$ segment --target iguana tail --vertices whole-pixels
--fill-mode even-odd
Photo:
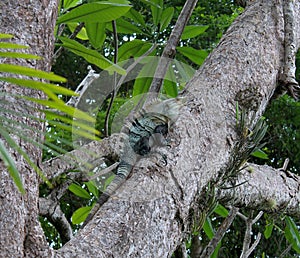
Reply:
[[[82,228],[93,218],[95,214],[99,209],[109,198],[119,187],[126,179],[130,172],[132,168],[132,165],[125,162],[126,161],[121,161],[117,170],[117,173],[115,177],[104,192],[101,195],[97,202],[92,209],[87,218],[84,222],[82,226]]]

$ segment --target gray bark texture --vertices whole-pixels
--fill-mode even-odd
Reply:
[[[17,167],[20,172],[26,193],[21,195],[5,168],[3,162],[0,162],[0,169],[1,173],[0,182],[0,257],[48,257],[51,252],[44,236],[43,231],[38,220],[38,190],[40,182],[36,173],[15,150],[11,150],[12,157],[15,158]],[[57,0],[51,0],[33,1],[25,0],[0,0],[0,23],[1,33],[8,33],[14,35],[13,42],[31,47],[25,52],[42,56],[44,59],[36,61],[34,60],[26,61],[18,59],[14,60],[10,59],[0,59],[5,63],[12,63],[49,71],[51,66],[50,62],[53,51],[54,38],[53,33],[57,15]],[[9,97],[10,93],[17,94],[39,98],[44,98],[41,93],[33,90],[19,87],[9,84],[0,82],[0,91],[8,93],[1,101],[9,101],[13,110],[30,116],[41,117],[41,113],[37,111],[37,105],[30,103],[26,103],[18,98]],[[7,117],[23,124],[28,125],[36,129],[35,132],[30,131],[30,136],[37,140],[41,138],[40,132],[45,128],[43,124],[24,117],[7,114]],[[28,153],[32,160],[41,163],[41,150],[32,145],[14,136],[14,140]]]
[[[238,17],[188,85],[185,94],[188,100],[170,134],[173,145],[167,154],[168,165],[159,167],[146,158],[136,164],[131,176],[111,198],[98,211],[91,222],[57,252],[46,247],[43,235],[37,221],[38,180],[36,175],[26,167],[22,171],[27,192],[26,196],[20,196],[10,179],[4,172],[1,176],[1,220],[0,252],[7,257],[97,257],[170,257],[189,231],[191,226],[190,211],[202,201],[200,197],[209,183],[221,182],[232,163],[231,157],[236,151],[234,147],[239,139],[236,129],[236,103],[257,121],[264,111],[276,87],[284,65],[285,50],[283,1],[277,0],[249,1],[244,13]],[[266,167],[257,167],[253,165],[251,171],[246,169],[241,172],[237,182],[243,182],[247,179],[247,183],[235,188],[225,190],[221,187],[217,189],[217,197],[224,204],[250,207],[257,210],[273,211],[284,207],[285,213],[300,216],[299,177]],[[1,27],[18,36],[22,43],[31,42],[36,54],[48,53],[45,62],[50,60],[49,55],[53,43],[52,31],[56,13],[56,1],[32,1],[28,3],[9,1],[0,2],[1,11],[11,9],[14,14],[2,15]],[[99,143],[89,144],[95,147],[110,149],[116,141],[114,136]],[[59,160],[48,163],[47,174],[60,171],[64,166]],[[300,19],[295,19],[295,48],[299,49]],[[300,17],[300,1],[294,1],[294,16]],[[271,178],[276,185],[268,183]],[[21,160],[20,167],[25,167]],[[206,207],[204,202],[199,207]],[[11,19],[5,24],[6,19]]]
[[[208,58],[189,84],[185,93],[189,100],[175,126],[171,136],[180,143],[172,148],[168,154],[168,166],[158,169],[148,168],[149,161],[143,160],[135,168],[131,177],[107,203],[103,205],[92,221],[74,238],[59,251],[59,257],[84,256],[111,257],[170,257],[189,229],[189,212],[197,200],[197,196],[205,189],[209,182],[214,182],[227,170],[233,147],[230,143],[239,140],[235,130],[236,120],[236,102],[242,109],[250,111],[257,121],[264,111],[275,89],[284,64],[284,22],[282,1],[252,1],[244,12],[230,27],[216,48]],[[265,203],[268,198],[275,198],[286,208],[286,212],[299,215],[299,177],[293,180],[292,189],[285,187],[286,197],[284,203],[280,201],[283,196],[281,190],[286,186],[283,178],[281,188],[273,189],[270,196],[258,199],[269,189],[265,185],[258,193],[250,183],[239,188],[239,194],[234,195],[235,189],[230,190],[235,199],[230,200],[242,206],[247,206],[257,209],[265,209],[271,211],[274,207]],[[258,174],[259,180],[268,183],[269,177],[262,172],[254,169],[253,175]],[[300,6],[299,1],[294,1],[295,18],[299,16]],[[295,26],[297,38],[296,46],[299,47],[299,19]],[[92,240],[87,248],[83,248],[88,237]],[[268,174],[276,180],[281,177],[275,171],[274,175]],[[220,195],[227,195],[225,191],[220,190]],[[290,203],[292,195],[295,201]],[[247,176],[251,177],[249,170]]]

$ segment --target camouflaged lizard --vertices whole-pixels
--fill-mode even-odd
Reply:
[[[166,138],[170,127],[177,119],[179,115],[179,111],[185,102],[185,98],[181,97],[171,99],[163,100],[154,100],[139,112],[138,113],[133,120],[123,127],[122,132],[127,135],[124,142],[123,148],[120,155],[120,162],[114,179],[100,197],[84,223],[83,227],[89,222],[97,211],[120,186],[126,179],[130,173],[134,165],[139,158],[145,156],[151,152],[151,149],[156,146],[165,146],[169,143]]]

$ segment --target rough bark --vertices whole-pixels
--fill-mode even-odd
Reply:
[[[203,191],[209,182],[217,182],[227,171],[230,158],[234,151],[234,144],[239,140],[235,129],[236,119],[235,108],[238,100],[239,106],[253,114],[256,121],[262,114],[276,87],[278,78],[282,70],[284,55],[284,38],[283,1],[266,1],[250,1],[245,12],[234,22],[211,55],[207,59],[188,86],[185,93],[189,100],[187,105],[183,110],[170,135],[175,141],[168,153],[168,164],[164,167],[157,167],[148,160],[141,160],[136,166],[131,176],[110,200],[103,205],[91,222],[62,248],[54,253],[50,248],[46,248],[42,233],[37,224],[37,176],[27,168],[21,169],[24,178],[25,186],[28,191],[25,197],[19,195],[10,180],[5,174],[1,176],[1,218],[7,219],[1,225],[1,253],[8,257],[15,256],[20,257],[27,253],[29,257],[98,257],[170,257],[190,229],[189,213],[196,201],[201,202],[198,197]],[[25,41],[38,42],[40,48],[46,53],[50,45],[42,45],[51,42],[52,31],[48,34],[41,28],[48,22],[53,23],[55,1],[43,2],[41,6],[30,3],[12,3],[3,0],[1,4],[8,4],[5,9],[11,8],[17,13],[34,12],[37,16],[28,15],[23,19],[31,19],[26,31],[14,29],[9,32],[18,34]],[[285,211],[299,216],[299,178],[289,179],[273,171],[278,178],[282,178],[285,191],[291,191],[280,197],[274,188],[270,198],[277,202],[269,210],[277,207],[286,207]],[[250,179],[249,185],[245,184],[238,188],[240,199],[230,190],[219,189],[218,196],[222,201],[229,203],[228,198],[236,205],[259,209],[269,209],[265,205],[264,200],[252,199],[248,192],[253,186]],[[259,169],[251,173],[247,171],[240,174],[248,179],[253,175],[261,175]],[[299,21],[295,23],[295,38],[299,41],[300,29]],[[300,7],[299,1],[295,1],[295,17],[299,17]],[[20,17],[15,18],[11,13],[11,23],[18,28],[22,27],[15,24]],[[58,160],[48,164],[60,164]],[[259,180],[269,180],[262,176]],[[300,42],[295,42],[298,49]],[[24,246],[25,238],[29,239]],[[13,4],[21,6],[14,8]]]
[[[160,257],[170,257],[176,247],[184,237],[186,232],[189,228],[189,212],[198,196],[209,182],[215,182],[228,170],[229,158],[234,149],[232,142],[239,141],[235,130],[236,118],[235,110],[236,103],[254,117],[255,122],[264,111],[277,85],[277,81],[282,69],[284,57],[284,26],[282,1],[252,1],[247,7],[246,11],[234,22],[211,55],[207,59],[188,86],[185,93],[189,100],[188,104],[176,124],[172,135],[180,144],[173,147],[168,154],[168,166],[158,169],[146,167],[150,162],[145,160],[141,161],[134,170],[131,177],[107,203],[103,205],[92,221],[74,238],[58,252],[58,257],[70,257],[74,255],[80,256],[88,253],[89,256],[108,257],[116,256],[121,257],[150,257],[154,255]],[[255,209],[265,208],[265,204],[256,199]],[[299,1],[295,5],[295,18],[299,15]],[[296,178],[293,192],[299,190],[299,180]],[[299,35],[299,24],[296,20],[296,34]],[[288,204],[291,199],[287,195],[284,204]],[[299,195],[293,206],[298,211],[295,205],[299,204]],[[245,195],[248,189],[242,189],[241,196]],[[85,242],[90,239],[88,249]]]
[[[0,204],[1,202],[0,221],[0,252],[2,257],[49,257],[50,250],[44,236],[38,220],[38,194],[39,180],[37,175],[19,154],[11,149],[11,155],[15,158],[17,167],[21,174],[26,193],[22,196],[12,181],[5,168],[4,164],[0,161],[0,169],[1,173],[0,184]],[[2,0],[0,3],[0,25],[2,33],[14,34],[14,42],[31,47],[28,52],[44,57],[42,60],[32,61],[1,59],[7,63],[12,63],[49,71],[50,69],[50,60],[54,42],[53,32],[57,14],[57,0],[29,1],[24,1]],[[12,110],[40,118],[41,114],[36,110],[37,106],[29,103],[25,104],[22,100],[13,98],[7,95],[4,101],[10,101]],[[1,83],[0,90],[4,92],[37,97],[42,99],[43,95],[39,92],[19,87],[9,84]],[[31,144],[15,137],[14,138],[36,163],[41,163],[41,151]],[[40,132],[43,130],[43,124],[23,117],[11,115],[11,118],[37,129],[35,132],[30,132],[31,137],[38,140],[41,136]]]

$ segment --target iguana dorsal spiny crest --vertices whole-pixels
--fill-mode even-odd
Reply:
[[[119,187],[127,178],[137,160],[141,157],[149,154],[154,146],[167,146],[167,141],[166,137],[170,127],[178,118],[180,109],[186,100],[183,96],[171,99],[163,100],[153,100],[134,116],[134,118],[123,127],[121,132],[126,134],[120,156],[120,162],[115,177],[102,195],[101,195],[93,209],[86,220],[83,226],[91,219],[102,204],[106,202],[108,199]]]

